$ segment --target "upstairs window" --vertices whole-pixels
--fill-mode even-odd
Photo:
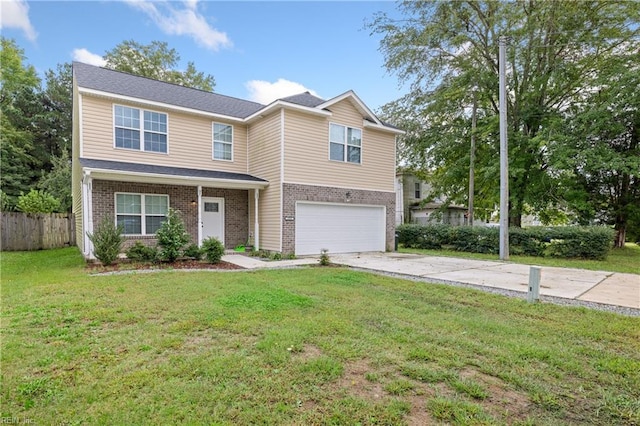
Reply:
[[[213,123],[213,158],[217,160],[223,160],[232,161],[233,133],[233,126],[219,123]]]
[[[415,190],[414,191],[414,198],[419,199],[421,198],[421,184],[418,182],[417,181],[414,185]]]
[[[330,160],[339,161],[361,164],[361,157],[362,131],[359,129],[343,126],[331,123],[330,126]]]
[[[118,105],[114,105],[115,143],[115,148],[121,148],[154,152],[167,153],[167,114],[123,106]]]

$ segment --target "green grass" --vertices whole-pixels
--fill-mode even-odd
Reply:
[[[572,268],[640,274],[640,246],[628,242],[624,248],[616,249],[612,249],[606,260],[565,259],[557,258],[550,258],[516,255],[510,255],[509,261],[522,264]],[[499,260],[499,256],[490,254],[474,253],[463,252],[445,249],[441,250],[410,249],[401,247],[399,252],[421,254],[435,256],[455,257],[482,260]]]
[[[273,424],[431,424],[443,422],[459,425],[498,424],[615,424],[640,425],[640,319],[600,311],[527,302],[468,289],[412,282],[340,268],[310,268],[248,272],[167,272],[89,277],[75,248],[27,253],[1,253],[2,302],[1,377],[2,417],[42,424]]]

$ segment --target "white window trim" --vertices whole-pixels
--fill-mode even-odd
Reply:
[[[114,103],[112,106],[112,121],[113,143],[113,149],[142,152],[154,154],[167,155],[169,154],[169,115],[167,112],[148,109],[135,106]],[[130,130],[137,130],[140,134],[140,145],[139,149],[120,147],[116,146],[116,133],[115,131],[116,127],[115,118],[116,114],[115,109],[117,106],[126,108],[137,109],[139,112],[139,116],[140,128],[138,129],[121,126],[116,126],[118,127]],[[148,151],[144,149],[144,111],[155,113],[164,114],[167,119],[166,127],[167,127],[166,133],[160,132],[148,131],[151,133],[166,134],[167,144],[166,152],[152,151]]]
[[[118,223],[117,220],[118,216],[117,207],[117,195],[137,195],[141,196],[141,214],[140,212],[141,220],[141,234],[122,234],[125,236],[153,236],[157,234],[146,234],[146,216],[161,216],[156,214],[152,215],[146,215],[145,210],[146,205],[144,201],[144,197],[148,195],[151,196],[162,196],[166,197],[167,201],[167,207],[170,208],[170,200],[168,194],[143,193],[127,192],[114,192],[114,219],[116,227]],[[137,216],[138,214],[123,213],[120,215],[127,216]]]
[[[350,164],[355,165],[363,165],[363,137],[364,133],[361,128],[349,126],[333,122],[329,122],[329,127],[328,138],[329,142],[328,147],[328,157],[329,161],[340,163]],[[337,143],[331,141],[331,125],[339,126],[344,128],[344,141],[343,160],[336,160],[331,158],[331,143]],[[350,145],[347,137],[348,133],[348,129],[359,130],[361,135],[360,146]],[[360,148],[360,162],[353,162],[347,161],[348,155],[348,146]]]
[[[212,146],[211,144],[212,149],[211,154],[212,152],[212,160],[216,161],[233,162],[234,160],[234,134],[235,132],[234,125],[226,123],[221,122],[217,122],[213,121],[211,126],[212,134]],[[216,124],[231,127],[231,143],[223,141],[216,141],[224,144],[231,144],[231,159],[215,158],[215,142],[216,144],[215,136],[215,132],[214,128]]]

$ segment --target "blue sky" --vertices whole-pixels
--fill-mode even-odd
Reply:
[[[383,68],[384,58],[378,50],[380,37],[364,27],[365,21],[371,21],[378,10],[398,16],[396,3],[391,2],[349,1],[314,2],[302,1],[271,2],[165,1],[46,1],[0,0],[0,20],[2,35],[14,39],[24,51],[28,63],[34,65],[40,74],[57,64],[74,60],[98,64],[102,55],[122,41],[132,39],[145,45],[154,40],[165,41],[180,53],[183,65],[192,60],[198,70],[215,76],[217,93],[268,103],[275,98],[308,90],[326,100],[352,89],[373,110],[404,95],[395,75],[390,74]]]

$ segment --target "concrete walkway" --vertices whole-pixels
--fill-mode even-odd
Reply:
[[[331,256],[331,262],[356,268],[417,278],[426,281],[463,284],[521,292],[525,295],[528,289],[530,266],[505,262],[476,260],[401,253],[358,253],[356,254],[336,254]],[[635,309],[640,309],[640,275],[553,267],[541,267],[540,295],[623,307]],[[268,262],[240,255],[227,255],[222,259],[248,269],[300,266],[319,263],[317,258],[306,258]]]

